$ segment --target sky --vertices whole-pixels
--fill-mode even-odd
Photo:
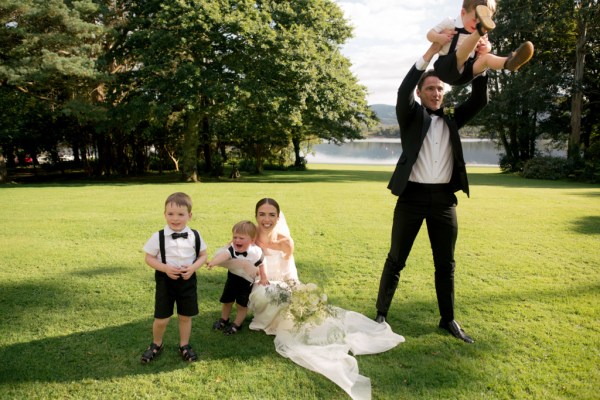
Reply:
[[[446,17],[458,17],[463,0],[334,0],[343,9],[345,17],[354,28],[354,37],[346,42],[342,48],[342,52],[352,63],[351,69],[361,84],[368,88],[368,104],[382,104],[395,105],[397,90],[403,78],[415,61],[425,52],[429,45],[426,36],[427,31]]]

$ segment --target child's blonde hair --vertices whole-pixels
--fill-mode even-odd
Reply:
[[[494,0],[463,0],[463,3],[462,8],[469,12],[475,9],[478,5],[483,5],[488,7],[492,13],[495,13],[496,9],[496,1]]]
[[[252,222],[248,220],[244,220],[239,222],[234,225],[232,229],[232,233],[236,234],[242,234],[247,235],[253,239],[255,238],[257,229],[255,224]]]
[[[165,204],[165,209],[168,204],[173,203],[177,205],[178,206],[183,206],[187,207],[189,213],[193,212],[192,211],[192,200],[190,196],[185,193],[181,192],[177,192],[172,194],[166,199]]]

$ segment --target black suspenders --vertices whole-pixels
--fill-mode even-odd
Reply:
[[[159,245],[161,257],[162,264],[166,264],[165,242],[165,238],[164,229],[159,230]],[[199,257],[201,241],[200,240],[200,236],[197,230],[191,229],[194,234],[195,238],[195,243],[196,259]]]

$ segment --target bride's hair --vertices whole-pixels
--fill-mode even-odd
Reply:
[[[258,212],[258,210],[262,205],[267,204],[269,204],[275,207],[277,211],[277,213],[278,217],[280,213],[280,209],[279,205],[274,199],[270,198],[263,198],[257,202],[255,209],[255,216]]]

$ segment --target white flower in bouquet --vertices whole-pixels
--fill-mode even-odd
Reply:
[[[335,309],[327,304],[327,297],[323,292],[323,290],[313,283],[301,284],[303,283],[295,282],[288,285],[290,289],[290,298],[284,313],[285,317],[291,320],[295,326],[308,325],[318,325],[325,319],[336,314]]]

